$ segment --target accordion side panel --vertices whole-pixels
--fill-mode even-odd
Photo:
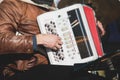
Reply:
[[[87,6],[83,6],[86,16],[86,18],[88,22],[89,27],[92,34],[93,39],[95,44],[96,49],[99,56],[100,57],[102,57],[104,55],[103,52],[102,46],[101,43],[98,32],[96,25],[96,23],[93,10],[91,10],[93,9]]]

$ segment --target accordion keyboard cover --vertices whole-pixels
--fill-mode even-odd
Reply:
[[[94,10],[90,7],[85,5],[79,4],[75,4],[61,9],[55,10],[57,11],[52,11],[42,14],[37,17],[38,24],[41,32],[43,34],[52,34],[57,35],[61,37],[63,43],[62,48],[57,51],[54,51],[50,49],[46,48],[46,49],[50,63],[53,65],[71,65],[69,66],[79,63],[85,63],[93,61],[104,55],[103,52],[101,41],[100,42],[98,31],[96,26],[95,15]]]

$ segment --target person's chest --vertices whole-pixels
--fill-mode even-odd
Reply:
[[[19,32],[23,34],[30,35],[32,35],[40,33],[40,32],[37,20],[37,16],[42,14],[46,12],[45,11],[41,9],[37,8],[39,7],[36,7],[32,6],[34,7],[28,6],[26,12],[25,12],[23,17],[21,18],[20,22],[20,26],[18,28]]]

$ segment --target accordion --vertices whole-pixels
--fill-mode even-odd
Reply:
[[[46,48],[46,49],[50,63],[50,64],[55,65],[69,65],[71,66],[75,64],[82,63],[86,63],[92,61],[93,61],[104,55],[103,53],[102,44],[99,38],[98,30],[97,30],[95,18],[95,14],[92,8],[88,6],[80,4],[75,4],[61,9],[59,9],[55,11],[51,11],[38,16],[37,19],[40,30],[42,34],[53,34],[57,35],[61,37],[63,43],[62,48],[57,51],[54,51],[50,49]]]

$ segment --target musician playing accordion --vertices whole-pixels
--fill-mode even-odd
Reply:
[[[15,74],[17,73],[16,71],[24,72],[36,66],[40,65],[44,65],[49,64],[49,60],[48,60],[46,52],[44,48],[46,47],[51,49],[56,50],[60,49],[62,44],[63,44],[60,37],[56,35],[50,34],[40,34],[39,28],[37,22],[36,17],[41,14],[45,13],[49,11],[57,9],[56,7],[58,3],[61,0],[2,0],[0,4],[0,44],[0,54],[1,58],[0,59],[2,60],[0,64],[1,64],[1,74],[2,74],[4,79],[6,80],[10,80],[11,76],[17,75]],[[100,34],[103,35],[104,35],[105,32],[102,25],[100,21],[97,21],[97,24],[102,33]],[[17,79],[20,80],[21,78]],[[6,59],[6,55],[7,57],[7,59]]]

